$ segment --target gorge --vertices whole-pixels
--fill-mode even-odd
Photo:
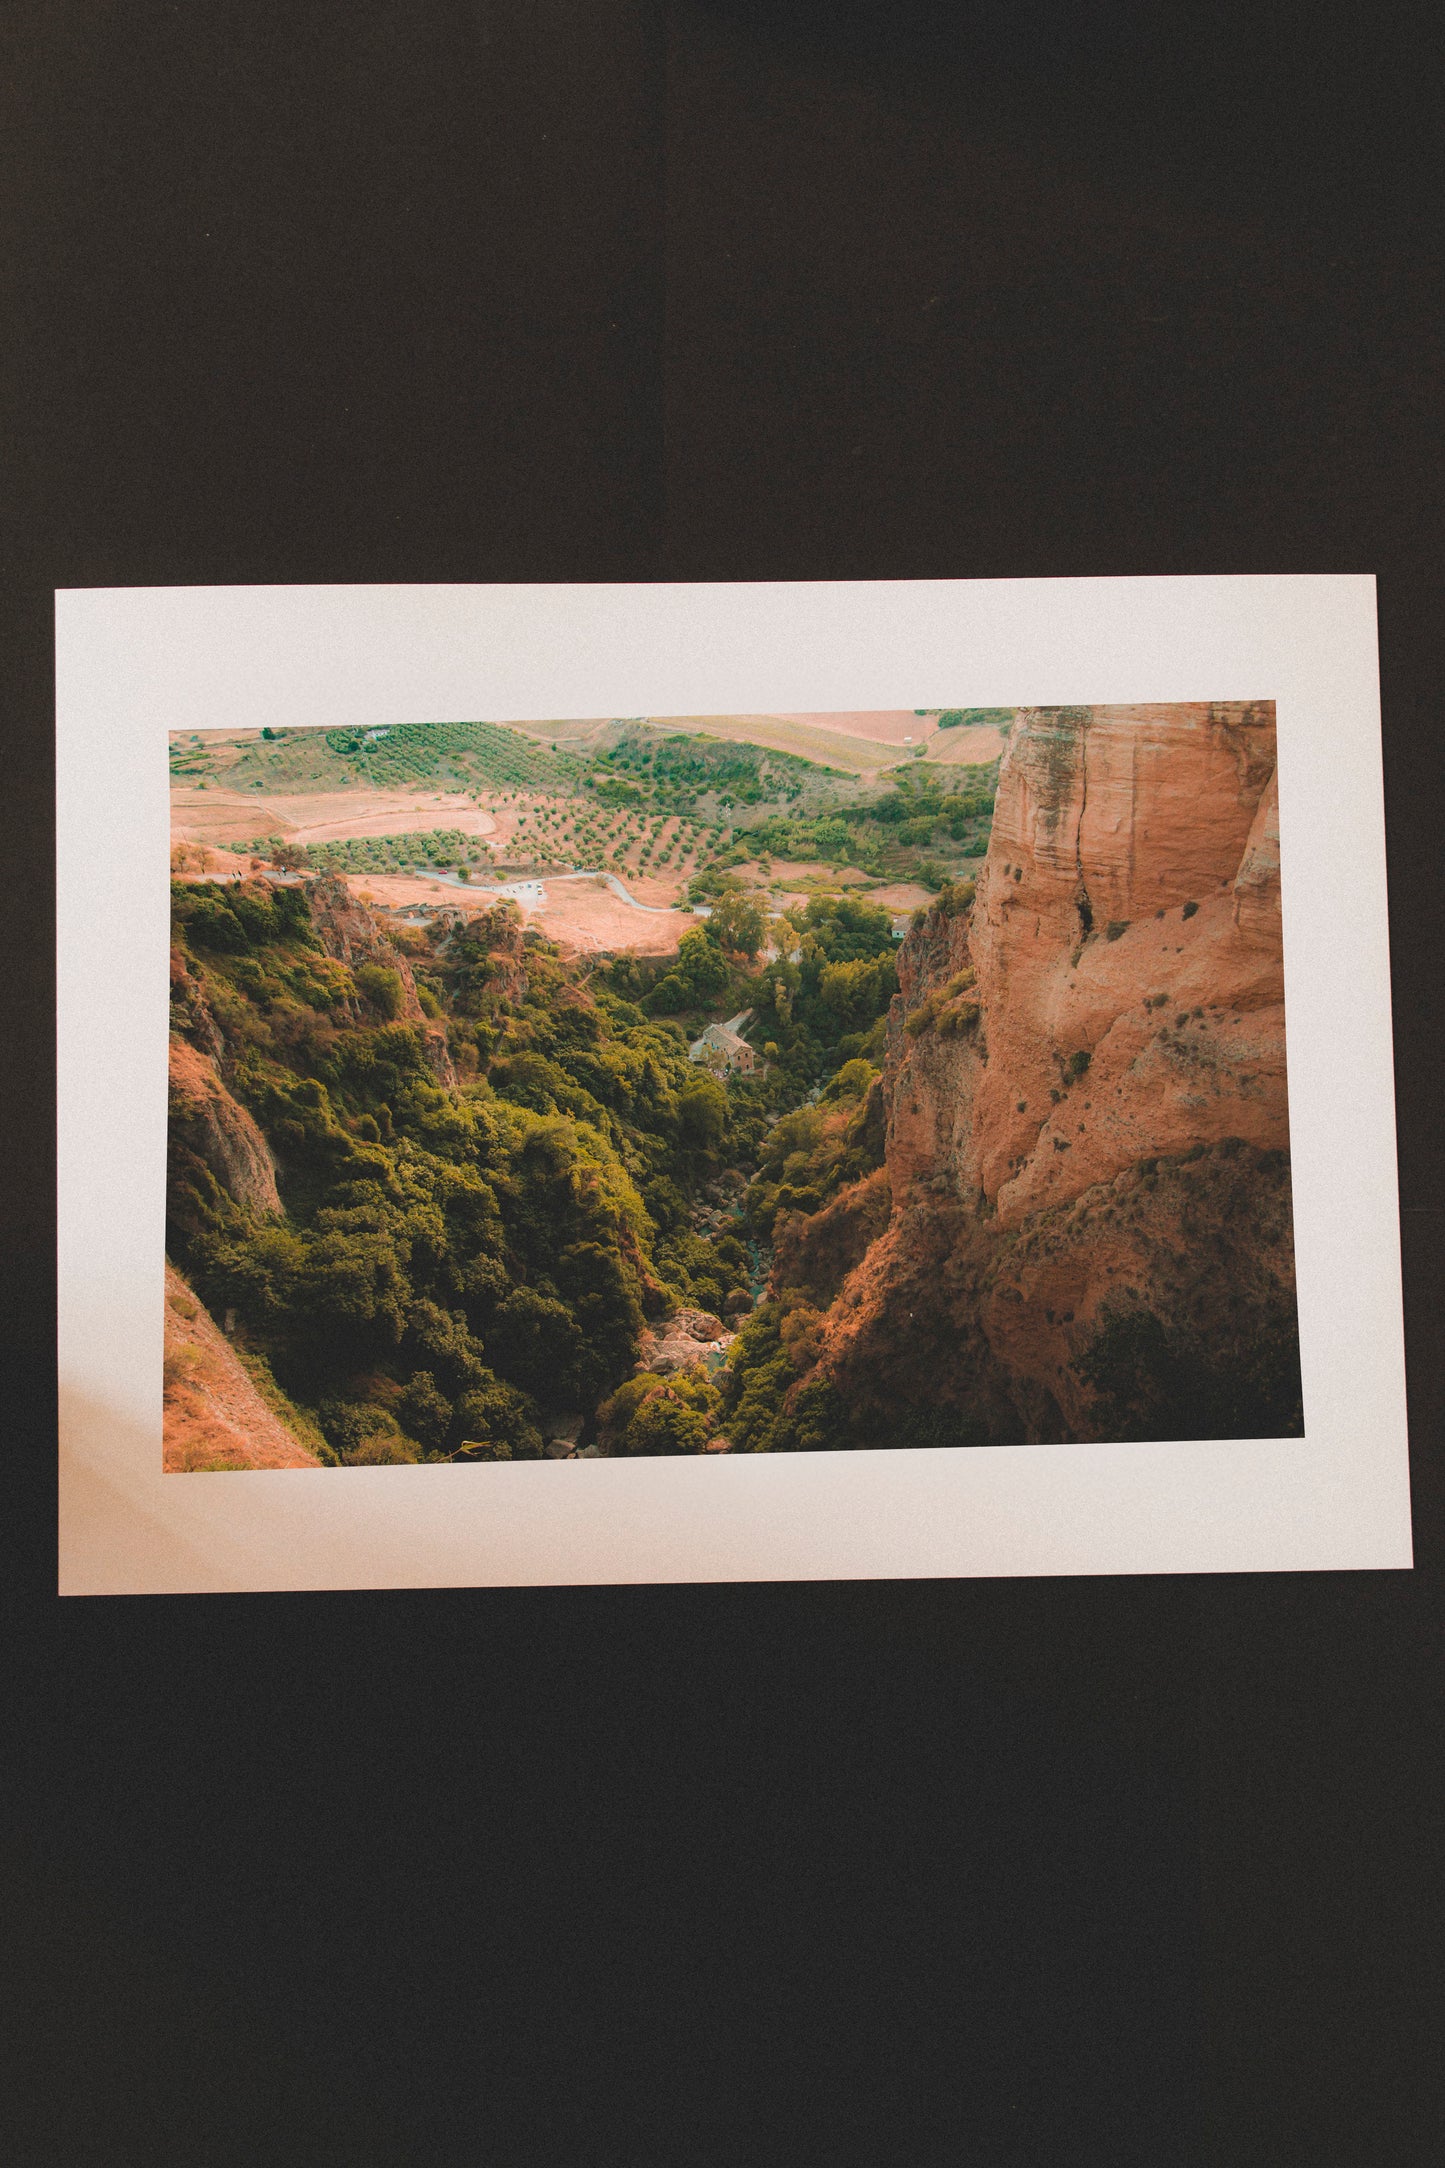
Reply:
[[[173,884],[168,1464],[179,1468],[1026,1444],[1302,1434],[1290,1182],[1275,723],[1268,702],[1016,709],[1007,725],[989,837],[901,930],[883,901],[823,887],[770,917],[726,868],[712,880],[712,912],[665,955],[569,950],[522,923],[515,904],[480,895],[417,926],[372,905],[338,872]],[[753,1067],[722,1079],[688,1059],[708,1023],[730,1016],[752,1045]]]

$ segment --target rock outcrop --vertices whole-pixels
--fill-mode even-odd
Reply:
[[[680,1308],[659,1327],[645,1329],[641,1336],[635,1371],[669,1375],[709,1361],[720,1361],[736,1336],[713,1314],[691,1308]]]
[[[241,1209],[255,1219],[281,1214],[274,1158],[253,1116],[229,1091],[209,1054],[173,1035],[169,1047],[169,1134],[172,1157],[188,1154],[201,1163]]]
[[[974,894],[948,896],[903,943],[884,1080],[891,1221],[844,1282],[826,1319],[821,1368],[853,1411],[900,1394],[928,1412],[925,1437],[1012,1440],[1125,1435],[1247,1434],[1256,1423],[1298,1430],[1274,715],[1268,703],[1020,710],[1003,764],[989,852]]]

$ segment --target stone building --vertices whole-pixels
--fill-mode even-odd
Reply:
[[[758,1067],[758,1058],[754,1050],[729,1023],[714,1023],[707,1026],[697,1040],[689,1048],[690,1059],[722,1076],[755,1072]]]

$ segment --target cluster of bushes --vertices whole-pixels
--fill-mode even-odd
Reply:
[[[904,1031],[915,1037],[929,1030],[948,1036],[971,1030],[979,1022],[980,1004],[972,996],[976,975],[971,967],[966,967],[927,995],[907,1016],[904,1023]]]
[[[854,865],[873,873],[919,868],[919,850],[958,848],[963,856],[981,856],[986,849],[997,778],[997,766],[972,772],[966,788],[957,788],[949,772],[918,761],[893,770],[892,787],[883,797],[836,807],[813,819],[777,815],[748,829],[746,839],[751,850],[787,860],[815,860],[834,865]]]
[[[643,1457],[701,1453],[717,1430],[722,1396],[718,1386],[701,1367],[667,1376],[647,1372],[624,1382],[599,1410],[600,1437],[611,1457]]]
[[[794,1393],[798,1378],[817,1361],[823,1315],[802,1290],[784,1290],[759,1307],[740,1332],[723,1379],[719,1412],[722,1428],[736,1451],[762,1452],[829,1450],[847,1441],[849,1423],[838,1389],[826,1378],[814,1378]]]
[[[816,897],[788,912],[781,924],[782,939],[792,938],[792,952],[762,967],[754,989],[755,1029],[780,1077],[797,1092],[822,1082],[845,1062],[882,1054],[884,1020],[897,984],[891,916],[882,908],[847,897]]]
[[[308,846],[285,842],[281,837],[260,837],[245,847],[250,853],[272,864],[294,869],[354,873],[375,873],[405,870],[417,865],[438,868],[478,863],[486,854],[476,836],[449,829],[408,832],[394,835],[337,839]]]
[[[189,945],[211,953],[238,955],[284,942],[303,951],[320,947],[311,929],[309,904],[300,889],[250,883],[232,884],[171,882],[173,928],[180,929]]]
[[[746,1035],[767,1060],[766,1079],[733,1079],[728,1088],[734,1134],[740,1120],[761,1120],[759,1111],[787,1109],[850,1061],[881,1058],[886,1015],[897,984],[892,916],[880,907],[848,896],[816,897],[793,908],[767,930],[781,952],[756,966],[746,951],[762,929],[761,914],[735,887],[724,887],[708,922],[682,936],[677,956],[663,964],[626,953],[599,969],[592,982],[660,1021],[676,1018],[680,1044],[704,1016],[751,1009]]]
[[[872,1088],[879,1072],[868,1062],[855,1058],[842,1066],[816,1102],[808,1102],[779,1118],[766,1137],[756,1177],[748,1190],[747,1219],[760,1238],[768,1240],[782,1212],[816,1213],[842,1186],[858,1180],[883,1163],[884,1125],[881,1100]]]
[[[599,796],[616,793],[608,802],[642,802],[645,795],[655,794],[678,810],[691,810],[699,796],[714,794],[736,805],[752,806],[771,799],[797,800],[809,780],[825,772],[803,759],[743,743],[697,735],[654,737],[630,734],[598,762],[613,772],[598,781]],[[623,791],[634,793],[631,801],[620,796]]]

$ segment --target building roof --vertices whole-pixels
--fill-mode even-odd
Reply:
[[[725,1024],[711,1023],[689,1047],[690,1057],[696,1061],[706,1060],[710,1054],[720,1055],[732,1062],[745,1058],[749,1063],[757,1059],[755,1051],[744,1038]]]

